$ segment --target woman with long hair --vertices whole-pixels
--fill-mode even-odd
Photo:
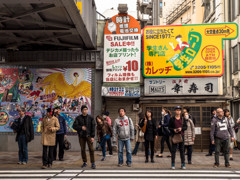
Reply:
[[[145,114],[145,119],[141,121],[140,126],[141,127],[142,127],[146,126],[146,130],[144,134],[145,144],[145,154],[146,158],[145,163],[148,163],[149,148],[149,144],[150,144],[151,150],[151,162],[154,163],[154,144],[155,138],[157,138],[156,126],[156,122],[154,118],[153,120],[153,115],[151,110],[147,110]]]
[[[102,157],[101,161],[104,161],[106,157],[106,152],[105,145],[108,139],[109,140],[112,136],[112,130],[108,123],[105,120],[104,122],[104,118],[100,115],[99,114],[96,118],[97,128],[98,141],[102,149],[103,159]]]
[[[163,136],[162,134],[161,145],[161,150],[160,155],[159,153],[156,157],[161,158],[164,156],[162,155],[164,151],[164,145],[165,141],[166,141],[170,154],[171,152],[171,145],[169,141],[170,133],[168,126],[169,126],[169,121],[171,117],[171,113],[168,109],[164,108],[162,108],[162,118],[160,122],[159,123],[158,129],[162,128],[162,132]],[[169,157],[171,157],[171,155],[166,156]]]

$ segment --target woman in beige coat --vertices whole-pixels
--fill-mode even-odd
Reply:
[[[43,164],[42,169],[46,169],[47,167],[51,168],[52,167],[53,155],[53,151],[55,146],[56,138],[56,130],[57,132],[60,128],[59,122],[57,118],[54,115],[53,117],[53,112],[51,108],[48,108],[47,110],[47,114],[43,119],[41,126],[41,132],[42,136],[41,138],[41,142],[43,146],[43,151],[42,158]]]
[[[188,164],[192,164],[192,160],[191,162],[192,156],[192,145],[194,144],[195,138],[195,129],[193,121],[189,118],[189,116],[188,112],[184,112],[183,115],[184,119],[186,122],[187,126],[187,130],[184,131],[184,143],[185,147],[187,150],[188,160]]]

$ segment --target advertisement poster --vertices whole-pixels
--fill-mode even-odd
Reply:
[[[137,20],[133,17],[127,14],[119,14],[112,17],[106,24],[104,32],[104,69],[103,82],[140,82],[140,72],[141,38],[141,31],[140,26]]]
[[[102,90],[102,96],[113,97],[140,97],[140,87],[104,87],[103,85]]]
[[[75,117],[80,113],[80,109],[83,104],[87,105],[89,109],[89,113],[91,113],[91,69],[86,68],[70,69],[48,68],[40,69],[32,68],[28,69],[12,68],[1,68],[0,71],[0,132],[12,132],[8,124],[19,116],[17,109],[22,106],[27,110],[26,114],[32,117],[35,132],[40,132],[41,121],[46,114],[46,109],[60,106],[62,111],[61,115],[65,118],[68,132],[74,132],[72,127]]]
[[[206,78],[151,78],[146,78],[144,84],[144,92],[145,96],[180,96],[184,95],[188,96],[197,95],[223,95],[222,78],[214,77],[208,77]]]
[[[162,26],[153,26],[145,27],[143,31],[143,39],[144,37],[143,46],[143,73],[144,77],[187,77],[222,76],[224,70],[223,59],[223,40],[228,39],[235,39],[238,35],[238,25],[234,23],[226,23],[222,24],[214,24],[184,25]]]

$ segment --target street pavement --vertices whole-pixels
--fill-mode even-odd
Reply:
[[[212,179],[240,179],[240,151],[234,151],[234,161],[230,161],[232,168],[225,168],[223,156],[220,156],[220,168],[213,168],[214,156],[207,157],[205,152],[194,152],[193,155],[192,165],[186,164],[187,170],[181,170],[180,157],[179,151],[177,152],[176,165],[176,170],[170,170],[171,158],[168,158],[169,152],[164,152],[164,158],[155,158],[155,163],[145,163],[144,152],[140,151],[137,156],[132,156],[132,167],[128,167],[124,164],[123,168],[117,166],[118,159],[116,151],[113,156],[107,156],[105,161],[101,161],[102,156],[100,151],[95,151],[95,156],[97,169],[93,170],[90,168],[91,164],[88,157],[88,167],[81,169],[82,162],[80,152],[71,152],[65,151],[64,161],[54,161],[52,169],[41,170],[41,152],[29,152],[29,161],[27,165],[18,165],[18,152],[0,152],[0,179],[28,179],[26,180],[35,179],[47,180],[50,179],[62,179],[66,180],[71,179],[109,179],[123,178],[126,179],[154,179],[158,178],[163,179],[205,179],[203,180]],[[126,160],[126,156],[124,153],[124,161]]]
[[[169,153],[164,151],[163,158],[155,158],[155,163],[145,163],[145,159],[143,150],[138,152],[137,156],[132,156],[132,167],[128,167],[125,165],[122,167],[118,167],[118,159],[117,152],[114,152],[113,156],[107,156],[105,161],[101,161],[102,156],[101,155],[101,151],[95,151],[95,157],[97,169],[124,169],[122,168],[131,169],[170,169],[171,165],[171,158],[168,158]],[[40,169],[42,164],[42,152],[29,152],[29,160],[27,165],[17,165],[18,159],[18,152],[0,152],[0,170],[21,169]],[[53,169],[80,169],[82,164],[81,153],[79,152],[71,152],[65,151],[64,161],[57,161],[59,160],[53,162]],[[193,152],[192,163],[194,164],[190,165],[186,164],[187,169],[214,169],[213,167],[214,159],[214,155],[209,157],[210,156],[205,156],[207,152]],[[234,160],[230,162],[232,169],[240,170],[240,151],[235,150],[233,155]],[[176,169],[180,168],[181,164],[180,163],[180,154],[181,153],[177,152],[176,157]],[[216,169],[220,169],[227,170],[224,166],[224,160],[223,156],[220,156],[220,167]],[[88,165],[87,169],[90,169],[90,161],[89,154],[87,151],[88,159]],[[126,161],[126,156],[124,153],[124,161]]]

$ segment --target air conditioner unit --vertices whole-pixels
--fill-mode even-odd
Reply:
[[[139,104],[133,104],[133,111],[139,111]]]

